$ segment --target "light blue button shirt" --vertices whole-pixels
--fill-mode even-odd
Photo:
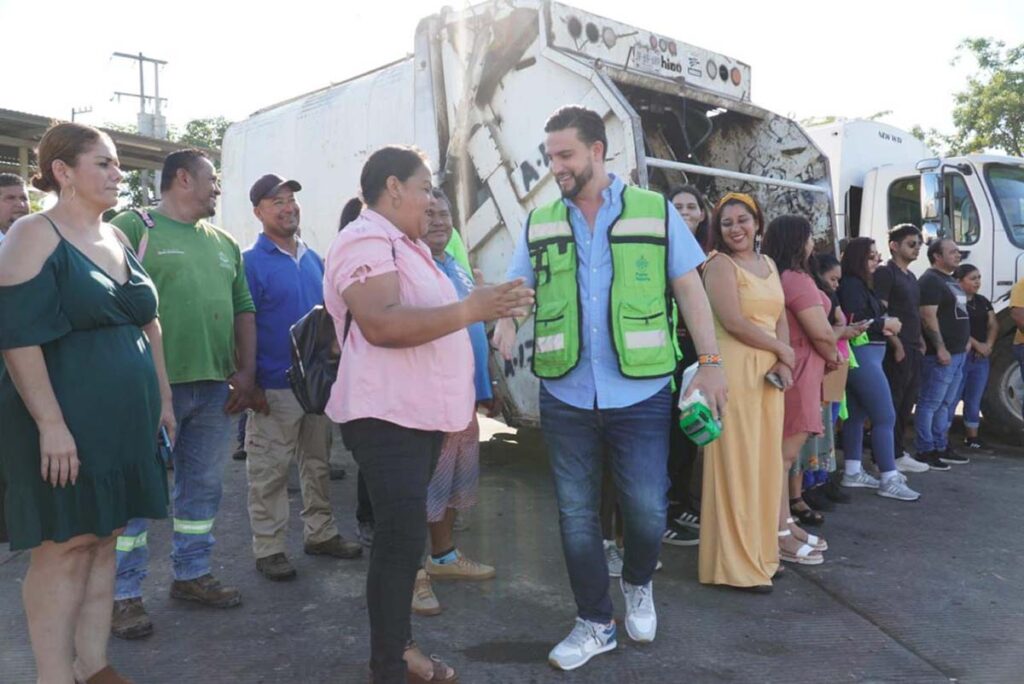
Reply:
[[[669,382],[669,378],[631,379],[621,375],[610,331],[609,308],[612,274],[611,252],[608,240],[609,228],[622,212],[623,181],[613,174],[608,174],[612,184],[602,192],[602,202],[592,233],[581,211],[571,200],[562,199],[569,210],[569,217],[576,245],[578,268],[577,277],[582,307],[582,338],[579,364],[563,378],[542,381],[546,389],[560,401],[581,409],[592,409],[596,406],[603,409],[631,406],[653,396]],[[705,255],[675,209],[668,204],[669,280],[673,280],[698,267],[705,260]],[[525,228],[517,244],[507,275],[509,279],[524,278],[531,287],[536,284],[526,241]]]

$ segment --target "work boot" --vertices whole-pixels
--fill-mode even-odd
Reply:
[[[142,597],[114,600],[112,615],[111,634],[117,638],[129,640],[142,638],[150,635],[154,630],[153,624],[144,607]]]
[[[294,579],[297,573],[295,569],[289,562],[284,553],[277,553],[256,560],[256,569],[265,577],[273,581],[281,581]]]
[[[412,602],[411,607],[414,614],[425,616],[434,616],[439,615],[442,611],[441,607],[437,598],[433,591],[430,579],[425,570],[421,568],[417,573],[415,582]]]
[[[352,559],[357,558],[362,555],[362,545],[358,542],[347,541],[340,536],[342,535],[337,535],[321,543],[306,543],[304,546],[305,553],[311,555],[325,555],[345,559]]]
[[[228,608],[240,605],[241,601],[241,594],[237,588],[224,586],[210,573],[191,580],[175,580],[172,584],[170,591],[171,598],[192,601],[208,606],[218,608]]]

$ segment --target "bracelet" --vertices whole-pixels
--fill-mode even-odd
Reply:
[[[720,354],[702,354],[698,355],[698,364],[701,366],[722,367],[722,359]]]

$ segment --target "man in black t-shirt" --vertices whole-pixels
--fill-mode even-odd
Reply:
[[[902,325],[899,335],[889,337],[884,369],[891,391],[896,415],[894,442],[897,468],[902,472],[923,472],[929,469],[928,465],[912,457],[904,447],[904,436],[911,423],[914,405],[918,396],[922,361],[925,345],[921,332],[920,293],[917,279],[909,269],[911,263],[917,259],[923,242],[921,232],[914,224],[899,224],[889,232],[889,247],[892,258],[873,274],[873,291],[887,308],[887,315],[898,318]]]
[[[931,267],[919,279],[922,326],[926,347],[922,368],[921,386],[915,419],[917,458],[929,464],[932,468],[941,469],[941,464],[967,464],[970,460],[948,447],[948,433],[951,422],[951,406],[957,399],[970,333],[970,327],[966,295],[951,274],[959,263],[961,256],[955,242],[949,239],[938,239],[929,244],[927,252]]]

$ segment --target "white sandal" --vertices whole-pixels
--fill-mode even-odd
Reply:
[[[806,543],[812,547],[817,551],[823,552],[829,549],[827,541],[823,538],[818,537],[805,531],[807,535],[807,539]],[[790,517],[786,519],[787,525],[796,525],[794,518]]]
[[[780,559],[787,562],[805,565],[819,565],[824,562],[824,558],[819,551],[808,544],[803,543],[794,555],[785,551],[780,547],[779,553]],[[792,531],[788,530],[778,532],[778,537],[792,536]]]

